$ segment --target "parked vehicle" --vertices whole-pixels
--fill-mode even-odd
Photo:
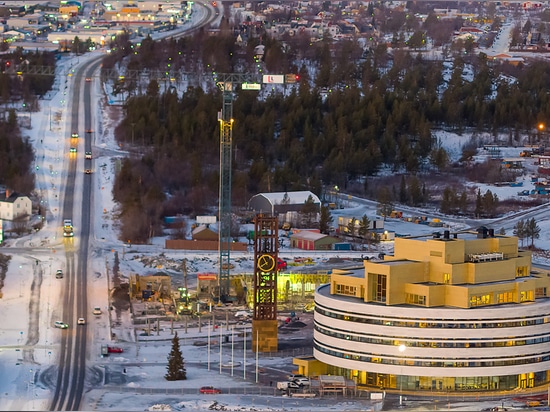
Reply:
[[[300,385],[295,382],[291,381],[279,381],[281,382],[277,382],[277,389],[280,390],[296,389],[300,389],[301,387]]]
[[[221,394],[221,389],[213,387],[214,386],[204,386],[200,388],[200,393],[203,394]]]
[[[102,313],[101,308],[99,307],[94,307],[93,310],[93,315],[101,315]]]
[[[301,377],[303,378],[296,378],[291,381],[295,383],[296,383],[300,386],[310,386],[310,382],[309,378],[305,377]]]
[[[107,351],[109,353],[123,353],[123,349],[119,347],[116,347],[108,346]]]
[[[62,279],[63,277],[63,271],[60,269],[59,268],[56,272],[56,279]]]

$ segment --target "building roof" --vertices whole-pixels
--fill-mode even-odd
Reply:
[[[18,198],[22,197],[24,197],[15,192],[6,192],[8,193],[4,193],[0,194],[0,202],[7,202],[11,203],[15,202]],[[8,195],[7,197],[5,196]]]
[[[327,237],[328,235],[317,232],[302,230],[302,231],[295,233],[290,236],[292,238],[298,238],[311,241],[316,241],[323,238]]]
[[[288,204],[302,204],[306,202],[311,195],[314,203],[320,203],[320,199],[316,195],[310,191],[292,191],[290,192],[283,192],[261,193],[260,195],[267,199],[274,205],[278,204],[282,204],[286,194],[288,197]]]
[[[202,232],[207,232],[216,233],[216,232],[206,225],[200,225],[193,229],[192,231],[192,235],[195,235]]]

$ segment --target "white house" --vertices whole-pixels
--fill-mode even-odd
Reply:
[[[6,191],[6,192],[0,195],[0,219],[10,221],[15,219],[21,216],[25,216],[30,217],[32,212],[32,203],[30,199],[26,196],[19,195],[15,192]]]

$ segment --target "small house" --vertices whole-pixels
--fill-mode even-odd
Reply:
[[[290,235],[290,244],[291,248],[296,248],[306,250],[332,250],[334,244],[341,242],[339,239],[320,233],[312,231],[303,230]]]
[[[30,217],[32,213],[32,203],[30,199],[26,196],[19,195],[15,192],[6,191],[4,194],[0,194],[0,219],[5,220],[11,221],[24,216]]]
[[[201,225],[199,226],[198,226],[194,229],[193,230],[191,234],[193,240],[218,241],[218,233],[209,228],[209,226],[205,225]]]

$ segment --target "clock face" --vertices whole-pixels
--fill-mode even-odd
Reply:
[[[257,267],[263,272],[270,272],[274,270],[275,266],[275,260],[273,256],[266,254],[259,256],[257,263]]]

